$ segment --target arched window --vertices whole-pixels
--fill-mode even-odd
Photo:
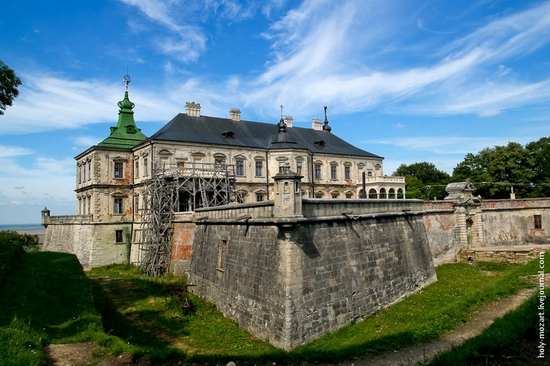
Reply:
[[[378,197],[377,191],[373,188],[372,187],[369,191],[369,199],[377,199]]]

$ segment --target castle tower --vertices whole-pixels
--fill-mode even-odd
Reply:
[[[119,109],[117,126],[111,126],[111,135],[97,145],[103,147],[127,148],[131,148],[147,139],[147,138],[135,124],[133,109],[136,105],[130,101],[128,95],[128,85],[130,82],[130,78],[127,74],[124,78],[126,89],[124,99],[118,102]]]

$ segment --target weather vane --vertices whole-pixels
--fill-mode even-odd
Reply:
[[[130,77],[127,73],[124,77],[124,79],[126,91],[128,91],[128,86],[130,82],[131,82]]]
[[[281,103],[280,107],[281,111],[281,118],[283,118],[283,109],[284,107]]]

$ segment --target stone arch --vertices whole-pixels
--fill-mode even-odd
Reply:
[[[404,195],[404,190],[402,188],[398,188],[396,194],[396,198],[400,199],[404,199],[405,198]]]
[[[381,188],[379,192],[379,197],[380,199],[384,199],[388,198],[387,195],[386,190],[385,188]]]
[[[372,187],[369,191],[368,198],[371,199],[376,199],[378,198],[378,194],[376,190],[373,188]]]

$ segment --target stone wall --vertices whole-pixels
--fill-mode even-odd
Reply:
[[[186,213],[179,213],[175,215],[173,225],[172,249],[171,268],[171,272],[177,275],[184,275],[188,272],[190,263],[194,238],[195,222],[195,214],[191,212]]]
[[[423,218],[431,254],[435,265],[457,261],[457,256],[461,249],[461,245],[456,240],[459,236],[460,228],[458,222],[458,217],[455,213],[452,202],[438,201],[426,201],[424,204],[425,213]]]
[[[428,244],[421,210],[423,201],[397,201],[387,202],[340,200],[304,200],[304,218],[291,219],[247,217],[240,220],[220,217],[221,209],[197,212],[197,218],[203,217],[203,221],[197,221],[189,279],[189,283],[196,285],[192,291],[216,304],[220,310],[254,335],[284,349],[291,349],[360,319],[394,303],[436,280],[435,272]],[[326,216],[306,216],[305,212],[323,212]],[[348,210],[353,206],[353,214]]]
[[[499,250],[491,251],[491,247],[499,247],[506,246],[518,248],[518,258],[522,258],[524,249],[519,247],[526,244],[550,244],[550,236],[547,231],[550,226],[550,198],[535,198],[537,199],[487,200],[474,204],[449,201],[424,201],[424,222],[433,259],[435,265],[452,262],[470,257],[480,261],[486,259],[493,255],[497,258],[510,258],[511,263],[515,261],[513,252]],[[536,230],[534,220],[535,214],[541,217],[541,228]],[[466,253],[475,248],[475,256]],[[480,253],[487,250],[487,254]]]
[[[546,198],[539,199],[492,200],[487,200],[483,202],[482,211],[484,246],[520,245],[527,243],[540,243],[538,244],[550,243],[549,231],[550,225],[550,199]],[[535,229],[534,220],[534,215],[540,215],[541,219],[541,229]]]
[[[131,228],[132,224],[96,224],[88,222],[85,217],[79,216],[49,216],[44,239],[44,244],[42,250],[75,254],[85,269],[102,266],[115,263],[128,263],[130,254],[130,242]],[[123,241],[119,243],[116,242],[115,233],[116,230],[122,230],[123,234]]]

